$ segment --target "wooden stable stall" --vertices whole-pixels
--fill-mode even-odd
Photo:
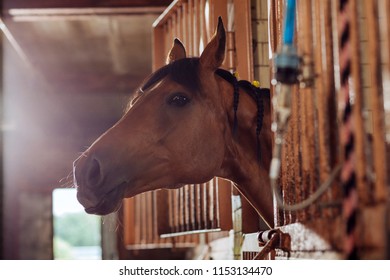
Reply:
[[[146,249],[163,247],[176,248],[180,247],[195,248],[206,245],[210,246],[209,253],[191,255],[196,257],[235,258],[252,259],[263,249],[267,258],[346,258],[352,249],[357,258],[388,258],[388,211],[390,110],[388,106],[390,100],[389,77],[389,58],[390,6],[386,0],[370,1],[322,1],[298,0],[296,10],[295,45],[301,60],[301,72],[298,84],[294,85],[291,93],[292,103],[292,113],[282,152],[281,171],[278,183],[285,204],[298,203],[317,191],[321,184],[329,178],[336,167],[341,166],[341,170],[321,197],[306,208],[296,211],[279,210],[275,212],[276,227],[281,230],[286,243],[270,248],[265,241],[259,248],[257,231],[266,229],[255,214],[228,182],[216,178],[206,184],[186,186],[178,190],[153,192],[138,196],[125,202],[123,219],[126,245],[128,249]],[[227,52],[223,67],[231,71],[236,71],[241,79],[260,81],[261,87],[270,87],[275,96],[277,90],[271,84],[272,57],[279,51],[282,37],[285,5],[285,0],[239,0],[175,0],[155,22],[153,28],[153,70],[165,65],[165,59],[175,37],[181,38],[189,56],[198,56],[211,37],[218,16],[222,16],[227,30]],[[356,193],[355,201],[345,194],[345,184],[351,184]],[[233,252],[217,253],[221,246]],[[345,135],[349,135],[353,142],[345,142]],[[349,182],[344,172],[352,172]]]
[[[279,183],[285,204],[293,204],[301,201],[317,190],[338,164],[342,165],[341,173],[321,198],[305,209],[293,212],[280,210],[278,214],[278,226],[291,236],[291,257],[345,258],[353,249],[359,258],[388,258],[387,232],[388,182],[386,167],[388,155],[385,124],[387,111],[384,106],[384,94],[390,94],[384,83],[389,71],[383,65],[388,64],[386,48],[380,46],[388,43],[388,36],[379,36],[379,21],[388,21],[388,6],[386,11],[384,1],[297,1],[296,44],[298,53],[302,58],[300,85],[296,85],[292,93],[292,114],[289,128],[283,148],[282,169]],[[281,39],[284,5],[284,1],[270,1],[271,48],[274,53],[278,51]],[[356,200],[351,201],[343,188],[343,178],[350,168],[355,175],[347,183],[357,190]],[[382,34],[388,34],[389,25],[383,24],[384,29]],[[352,142],[345,143],[348,132],[351,136]],[[387,12],[379,16],[378,11],[382,9]],[[350,97],[345,101],[345,89]],[[349,157],[345,158],[346,153],[351,153]],[[350,121],[346,119],[348,113]]]
[[[205,241],[210,242],[221,239],[229,243],[229,231],[234,229],[233,234],[237,237],[235,242],[238,248],[242,237],[242,232],[254,232],[260,229],[261,223],[254,211],[245,200],[241,202],[241,198],[230,182],[216,178],[207,183],[198,185],[189,185],[177,190],[146,193],[125,202],[124,216],[125,243],[127,248],[156,248],[169,246],[176,247],[194,247]],[[180,38],[186,48],[188,56],[199,56],[214,31],[217,17],[221,15],[227,27],[227,58],[224,63],[224,68],[238,72],[241,78],[252,80],[254,75],[253,58],[253,53],[249,44],[236,44],[235,42],[250,42],[252,38],[251,28],[250,1],[225,1],[174,1],[156,21],[153,27],[153,69],[156,70],[165,64],[166,57],[175,37]],[[209,253],[215,258],[215,254],[225,258],[232,258],[233,254],[224,248],[225,252]],[[241,20],[234,21],[238,16],[243,14],[247,15]],[[241,222],[241,216],[245,216],[246,223]],[[240,253],[238,249],[236,258],[240,258]],[[196,234],[207,233],[201,237]]]

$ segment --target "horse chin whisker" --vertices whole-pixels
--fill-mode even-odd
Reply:
[[[64,177],[58,181],[60,183],[59,187],[64,188],[74,188],[75,186],[73,180],[73,171],[70,171],[66,177]]]

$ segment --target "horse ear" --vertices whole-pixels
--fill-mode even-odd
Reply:
[[[171,63],[176,60],[181,59],[186,57],[186,53],[184,45],[183,45],[179,39],[175,38],[171,49],[169,52],[166,62],[167,64]]]
[[[200,57],[200,62],[202,66],[207,68],[213,71],[220,67],[224,59],[225,55],[226,36],[224,27],[221,16],[218,19],[218,25],[216,30],[211,40],[206,47]]]

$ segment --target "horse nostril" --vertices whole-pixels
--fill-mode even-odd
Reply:
[[[87,169],[86,176],[86,182],[89,187],[95,187],[101,184],[102,180],[103,180],[103,176],[101,168],[101,164],[99,162],[96,158],[93,158],[89,165]]]

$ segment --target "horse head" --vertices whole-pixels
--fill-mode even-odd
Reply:
[[[96,140],[74,163],[74,182],[77,189],[77,198],[88,213],[104,215],[117,210],[123,197],[131,197],[143,192],[163,188],[177,188],[186,184],[205,183],[216,175],[237,181],[246,175],[228,176],[246,165],[241,163],[237,169],[231,163],[247,157],[234,144],[231,126],[232,121],[231,108],[234,102],[226,91],[232,91],[232,86],[215,73],[224,60],[226,39],[224,26],[220,18],[215,34],[205,48],[200,57],[187,58],[185,48],[179,40],[175,39],[167,59],[167,64],[159,69],[146,79],[136,92],[136,97],[131,101],[125,114],[116,124]],[[252,127],[256,121],[249,111],[255,111],[256,105],[244,98],[242,102],[247,103],[248,112],[242,111],[243,126]],[[253,140],[247,140],[244,136],[240,138],[248,146],[253,146]],[[266,205],[272,208],[272,199],[269,192],[264,196],[271,201]],[[257,171],[248,166],[248,170]],[[273,220],[269,213],[269,220]]]

